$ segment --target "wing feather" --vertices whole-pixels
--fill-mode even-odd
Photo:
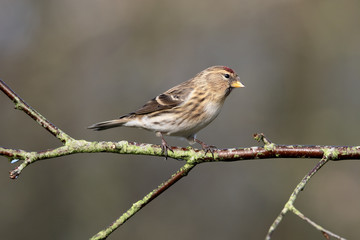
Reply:
[[[131,114],[140,115],[151,113],[159,111],[173,108],[179,106],[184,103],[193,90],[193,89],[188,82],[184,82],[184,83],[174,87],[152,99],[139,109]]]

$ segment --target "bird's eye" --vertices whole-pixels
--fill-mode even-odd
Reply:
[[[224,74],[225,79],[226,78],[230,78],[230,75],[228,74]]]

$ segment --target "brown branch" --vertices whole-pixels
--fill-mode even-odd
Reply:
[[[53,135],[64,143],[72,140],[72,138],[66,134],[62,131],[61,131],[53,124],[44,117],[30,106],[19,96],[8,86],[7,86],[5,82],[0,79],[0,90],[4,92],[14,103],[16,109],[21,110],[31,117],[33,119],[39,124]]]
[[[205,155],[203,150],[188,148],[172,147],[173,151],[169,151],[168,156],[173,159],[184,160],[190,163],[217,162],[227,162],[260,159],[287,158],[302,158],[321,159],[325,153],[330,152],[329,160],[345,160],[360,159],[360,149],[356,147],[318,146],[288,145],[276,145],[274,144],[270,150],[268,146],[232,149],[220,149],[214,151],[214,157],[209,153]],[[65,145],[57,148],[38,152],[33,152],[17,149],[11,149],[0,147],[0,155],[6,156],[12,160],[14,159],[27,160],[22,163],[9,174],[12,179],[16,179],[27,166],[37,161],[79,153],[110,152],[108,153],[129,154],[156,156],[163,156],[161,150],[161,146],[157,145],[122,141],[118,142],[91,142],[83,140],[72,140]]]

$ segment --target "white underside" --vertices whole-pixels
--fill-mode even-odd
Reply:
[[[177,119],[170,113],[150,118],[145,115],[141,118],[134,119],[124,124],[123,126],[141,128],[151,131],[160,132],[166,135],[184,137],[191,141],[194,138],[195,134],[214,120],[220,112],[222,104],[212,103],[214,104],[208,104],[204,109],[204,114],[200,123],[198,121],[194,121],[190,122],[186,120],[181,122],[182,119]]]

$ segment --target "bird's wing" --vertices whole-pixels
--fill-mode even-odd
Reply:
[[[186,83],[186,82],[173,88],[169,90],[162,94],[161,94],[149,101],[142,107],[133,113],[133,114],[140,115],[154,112],[167,109],[173,108],[182,104],[186,100],[193,90],[190,86],[188,87]]]

